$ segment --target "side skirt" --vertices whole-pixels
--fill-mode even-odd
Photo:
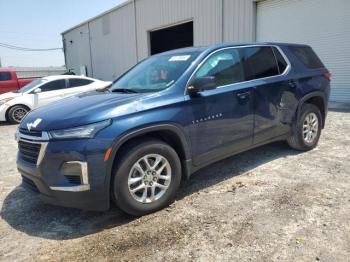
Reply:
[[[241,150],[233,151],[228,154],[215,158],[202,165],[198,166],[194,166],[192,160],[192,159],[187,160],[183,161],[183,171],[185,176],[184,177],[188,180],[192,174],[201,169],[214,163],[230,157],[246,151],[268,144],[279,141],[283,141],[287,139],[288,135],[288,133],[283,135],[282,135],[268,140],[257,144],[255,144],[247,148]]]

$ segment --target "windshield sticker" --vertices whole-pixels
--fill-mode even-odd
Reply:
[[[192,56],[188,55],[183,55],[181,56],[174,56],[169,59],[169,61],[186,61]]]

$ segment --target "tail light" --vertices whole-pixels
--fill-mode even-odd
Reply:
[[[323,76],[329,81],[331,81],[332,75],[332,73],[328,72],[326,73],[324,73]]]

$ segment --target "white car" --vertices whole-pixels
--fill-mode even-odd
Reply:
[[[63,75],[58,76],[50,76],[37,79],[17,91],[10,92],[0,95],[0,121],[8,121],[12,123],[19,123],[28,112],[36,108],[67,97],[70,96],[81,93],[105,88],[111,84],[111,82],[106,82],[91,78],[81,76]]]

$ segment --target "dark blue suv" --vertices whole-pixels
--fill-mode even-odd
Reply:
[[[39,193],[42,199],[53,204],[91,210],[107,210],[111,199],[125,212],[138,216],[161,209],[173,200],[179,187],[181,179],[188,179],[193,172],[214,162],[255,147],[278,140],[287,140],[290,146],[298,150],[310,150],[316,146],[325,123],[330,87],[330,74],[310,46],[291,44],[263,43],[219,44],[209,47],[180,49],[153,56],[141,62],[119,78],[107,89],[71,97],[35,110],[27,115],[16,132],[19,148],[17,160],[18,169],[23,178],[23,185]]]

